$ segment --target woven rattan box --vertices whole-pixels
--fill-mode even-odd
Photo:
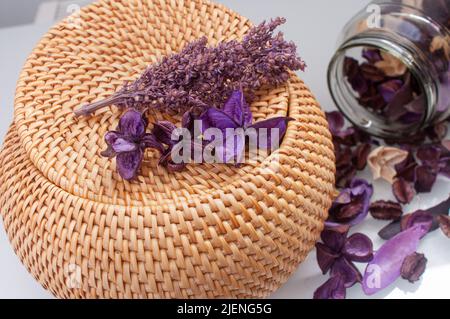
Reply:
[[[101,110],[92,117],[78,118],[72,113],[76,107],[114,93],[126,80],[132,80],[163,55],[179,51],[191,40],[206,35],[211,44],[228,39],[241,38],[251,26],[249,21],[222,6],[200,0],[173,1],[155,0],[129,0],[125,1],[101,1],[82,9],[76,25],[69,18],[50,30],[36,47],[26,62],[17,85],[14,119],[0,154],[0,209],[9,238],[17,254],[32,275],[47,289],[59,298],[266,298],[284,283],[312,249],[321,232],[332,199],[335,167],[332,142],[323,113],[311,93],[294,74],[283,87],[262,89],[251,107],[257,120],[279,115],[292,117],[287,133],[278,152],[279,166],[277,171],[269,173],[257,165],[245,165],[239,168],[223,165],[192,165],[181,173],[169,173],[158,165],[158,158],[152,151],[147,151],[140,178],[128,183],[118,176],[114,162],[97,155],[106,147],[103,137],[107,129],[117,124],[120,113]],[[162,120],[169,115],[154,115]]]

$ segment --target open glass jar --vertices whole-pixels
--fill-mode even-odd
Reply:
[[[385,138],[403,140],[415,135],[431,125],[444,121],[450,116],[450,0],[381,0],[373,2],[366,8],[360,12],[345,26],[339,43],[339,47],[330,64],[328,74],[328,82],[333,99],[344,115],[355,125],[373,135]]]

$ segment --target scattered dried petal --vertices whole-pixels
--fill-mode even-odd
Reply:
[[[416,194],[414,186],[414,184],[409,182],[402,178],[397,178],[394,183],[393,186],[393,193],[396,198],[401,204],[406,204],[404,205],[411,203],[411,202]]]
[[[433,221],[434,223],[433,215],[428,212],[420,210],[416,212],[411,214],[406,215],[402,218],[400,222],[401,226],[401,230],[403,231],[418,225],[420,224],[424,225],[431,231],[433,227]]]
[[[330,248],[333,252],[338,253],[341,251],[345,243],[349,229],[351,227],[344,225],[343,226],[332,228],[334,229],[326,229],[322,232],[321,237],[322,240],[325,245]]]
[[[401,270],[401,275],[403,279],[407,280],[411,283],[414,283],[420,280],[421,277],[425,271],[428,260],[425,258],[424,254],[414,253],[409,256],[405,258]]]
[[[379,237],[385,240],[388,240],[399,234],[402,230],[400,221],[394,221],[392,222],[383,228],[378,232]]]
[[[369,237],[365,235],[360,233],[356,233],[351,236],[347,239],[343,248],[343,252],[346,257],[351,261],[358,262],[369,262],[373,257],[373,246],[372,242]]]
[[[449,238],[450,238],[450,216],[446,215],[442,215],[437,217],[439,224],[440,227],[443,233]]]
[[[442,142],[442,144],[449,152],[450,150],[450,140],[446,140]]]
[[[442,148],[434,145],[425,145],[427,146],[423,146],[418,149],[416,155],[419,160],[424,164],[430,165],[431,166],[435,166],[432,164],[435,164],[439,162],[442,152]]]
[[[391,284],[400,276],[403,263],[406,257],[417,251],[418,246],[422,237],[430,230],[422,224],[420,224],[397,235],[385,243],[376,253],[372,261],[367,266],[363,279],[362,284],[365,294],[372,295],[382,290]]]
[[[421,165],[423,166],[418,166],[416,169],[416,174],[415,172],[416,177],[415,188],[418,193],[430,193],[437,179],[437,174],[438,176],[437,170],[427,165]]]
[[[368,213],[370,204],[370,200],[373,194],[373,187],[367,181],[360,179],[354,179],[350,184],[350,188],[342,190],[346,197],[350,194],[351,199],[349,203],[344,203],[335,202],[330,210],[329,218],[325,226],[332,229],[344,225],[354,226],[362,222],[366,217]],[[338,198],[342,198],[340,195]]]
[[[324,274],[325,274],[330,270],[332,266],[339,257],[339,253],[337,253],[332,250],[324,244],[320,243],[316,243],[316,249],[317,261],[319,266],[323,273]]]
[[[341,257],[332,266],[330,275],[333,277],[336,276],[341,276],[344,281],[345,288],[349,288],[355,285],[356,283],[361,282],[362,276],[358,269],[345,257]]]
[[[345,299],[346,295],[346,291],[344,279],[340,275],[332,277],[321,286],[314,292],[314,299],[321,299],[325,300],[332,299]]]
[[[398,220],[402,217],[403,213],[402,207],[399,203],[391,201],[385,201],[381,200],[375,202],[371,204],[370,208],[370,212],[372,216],[376,219],[383,220]]]

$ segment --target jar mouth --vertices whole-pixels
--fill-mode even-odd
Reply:
[[[378,137],[399,140],[409,139],[413,134],[426,128],[433,116],[436,103],[436,91],[437,89],[429,70],[424,67],[427,63],[421,63],[421,56],[412,46],[408,47],[401,45],[402,41],[392,34],[367,31],[347,40],[337,51],[330,62],[328,70],[328,84],[331,95],[337,107],[350,122],[362,130],[370,134]],[[422,98],[424,106],[422,114],[414,121],[410,123],[399,123],[391,121],[383,116],[377,115],[359,103],[355,96],[355,92],[347,80],[344,75],[344,61],[350,50],[372,48],[387,53],[397,59],[404,64],[411,74],[416,80],[422,94]]]

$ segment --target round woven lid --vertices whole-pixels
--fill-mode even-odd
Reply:
[[[270,117],[290,115],[293,119],[277,155],[277,170],[266,170],[272,162],[245,165],[240,168],[223,165],[190,165],[181,173],[170,173],[158,165],[158,154],[148,150],[139,178],[132,182],[123,181],[117,173],[115,162],[98,155],[106,146],[102,136],[116,125],[121,114],[116,107],[105,109],[88,118],[76,118],[72,112],[79,106],[111,95],[127,80],[132,81],[149,65],[165,55],[179,51],[189,42],[206,35],[211,43],[243,37],[251,25],[248,20],[221,6],[204,1],[159,1],[129,0],[125,1],[101,1],[83,9],[78,17],[66,19],[47,33],[27,60],[17,86],[14,121],[0,157],[0,205],[8,234],[18,255],[37,280],[58,297],[165,297],[169,298],[216,297],[265,297],[284,283],[314,245],[322,229],[332,198],[335,166],[330,135],[323,114],[311,93],[295,75],[282,87],[261,89],[251,107],[256,121]],[[71,269],[79,270],[78,286],[68,284],[67,279]],[[158,119],[179,120],[166,114],[155,114],[151,121]]]

